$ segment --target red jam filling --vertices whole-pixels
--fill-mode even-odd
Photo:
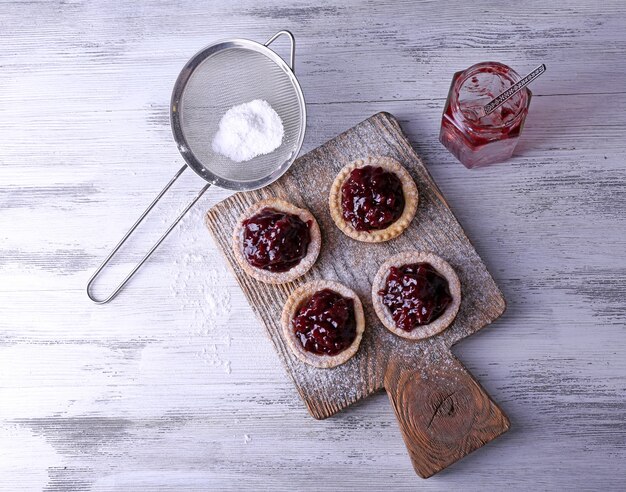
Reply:
[[[243,252],[248,263],[254,267],[272,272],[283,272],[287,271],[296,265],[306,256],[310,238],[309,229],[312,223],[302,221],[298,216],[286,213],[270,208],[264,208],[256,214],[243,222]]]
[[[299,307],[292,321],[292,325],[296,336],[306,351],[319,355],[326,355],[333,356],[348,348],[356,338],[356,325],[353,300],[342,296],[336,292],[329,289],[324,289],[317,292]]]
[[[357,231],[368,231],[385,229],[397,220],[403,213],[405,203],[401,180],[392,172],[387,171],[380,167],[367,166],[357,168],[352,171],[342,186],[342,209],[344,219],[352,224]]]
[[[452,300],[447,280],[428,263],[406,264],[399,267],[391,267],[389,275],[384,289],[378,291],[384,305],[389,309],[397,327],[405,331],[409,332],[419,326],[428,324],[436,320],[446,309]]]

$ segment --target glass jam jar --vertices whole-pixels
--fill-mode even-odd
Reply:
[[[483,166],[510,158],[519,139],[527,114],[532,94],[526,87],[488,115],[484,115],[482,107],[495,97],[519,80],[520,76],[512,68],[497,62],[485,62],[474,65],[467,69],[454,74],[444,109],[439,140],[463,165],[470,169]]]

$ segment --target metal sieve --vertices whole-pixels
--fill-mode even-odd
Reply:
[[[263,44],[244,39],[223,40],[207,46],[192,57],[183,68],[174,86],[170,107],[170,120],[175,142],[186,163],[176,173],[96,270],[87,283],[87,293],[90,299],[99,304],[107,303],[115,297],[211,185],[235,191],[243,191],[257,189],[272,183],[286,172],[299,153],[303,141],[306,124],[306,111],[303,93],[294,74],[295,40],[291,32],[283,30],[277,33]],[[139,262],[107,298],[97,299],[91,291],[93,283],[100,273],[162,197],[188,167],[208,182],[198,193]],[[212,151],[211,143],[223,114],[233,106],[249,102],[255,99],[267,100],[283,121],[284,136],[280,147],[270,154],[262,155],[240,164]],[[291,43],[289,64],[267,47],[281,35],[287,36]]]

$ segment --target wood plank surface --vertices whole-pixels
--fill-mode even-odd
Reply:
[[[0,487],[1,491],[266,490],[520,490],[623,490],[626,485],[626,343],[624,337],[626,302],[626,12],[623,1],[566,0],[558,4],[529,0],[508,3],[479,0],[473,2],[274,0],[145,2],[93,1],[0,1]],[[303,154],[381,110],[394,113],[507,299],[507,310],[497,324],[459,343],[453,350],[510,417],[510,432],[426,482],[414,474],[387,396],[379,392],[324,421],[311,419],[203,223],[204,211],[229,194],[217,189],[208,193],[115,303],[97,307],[88,302],[83,287],[95,267],[182,163],[171,137],[167,112],[172,86],[185,61],[201,47],[218,39],[237,36],[263,41],[282,28],[296,34],[296,72],[307,99],[308,121]],[[522,139],[512,161],[473,172],[463,168],[437,141],[442,108],[453,72],[492,58],[523,72],[545,61],[549,70],[533,84],[533,99]],[[190,173],[150,219],[113,271],[121,275],[203,183]],[[319,481],[321,469],[333,481]],[[286,44],[275,46],[285,56]]]

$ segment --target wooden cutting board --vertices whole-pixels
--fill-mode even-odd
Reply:
[[[414,151],[396,119],[388,113],[378,113],[295,161],[288,173],[275,183],[260,190],[236,194],[213,207],[207,214],[206,223],[218,246],[222,250],[251,306],[264,325],[280,357],[312,416],[323,419],[382,388],[386,389],[396,414],[416,472],[424,478],[432,475],[509,429],[509,420],[449,350],[452,345],[489,324],[505,311],[504,298],[419,157]],[[455,268],[462,284],[462,301],[457,318],[446,331],[428,340],[413,342],[397,337],[384,328],[374,312],[371,301],[371,283],[380,265],[393,254],[416,249],[433,251],[444,258]],[[368,155],[385,155],[398,159],[412,175],[419,189],[420,201],[415,219],[401,236],[386,243],[368,244],[349,239],[333,224],[328,207],[328,193],[337,172],[347,163]],[[231,249],[232,230],[241,213],[256,201],[271,197],[282,198],[311,211],[319,223],[323,238],[320,256],[310,272],[293,283],[277,286],[264,284],[246,275],[237,264]],[[281,333],[280,318],[284,303],[291,292],[303,283],[315,279],[337,280],[353,289],[361,297],[366,317],[366,330],[359,352],[348,363],[333,369],[317,369],[300,362],[291,352]]]

